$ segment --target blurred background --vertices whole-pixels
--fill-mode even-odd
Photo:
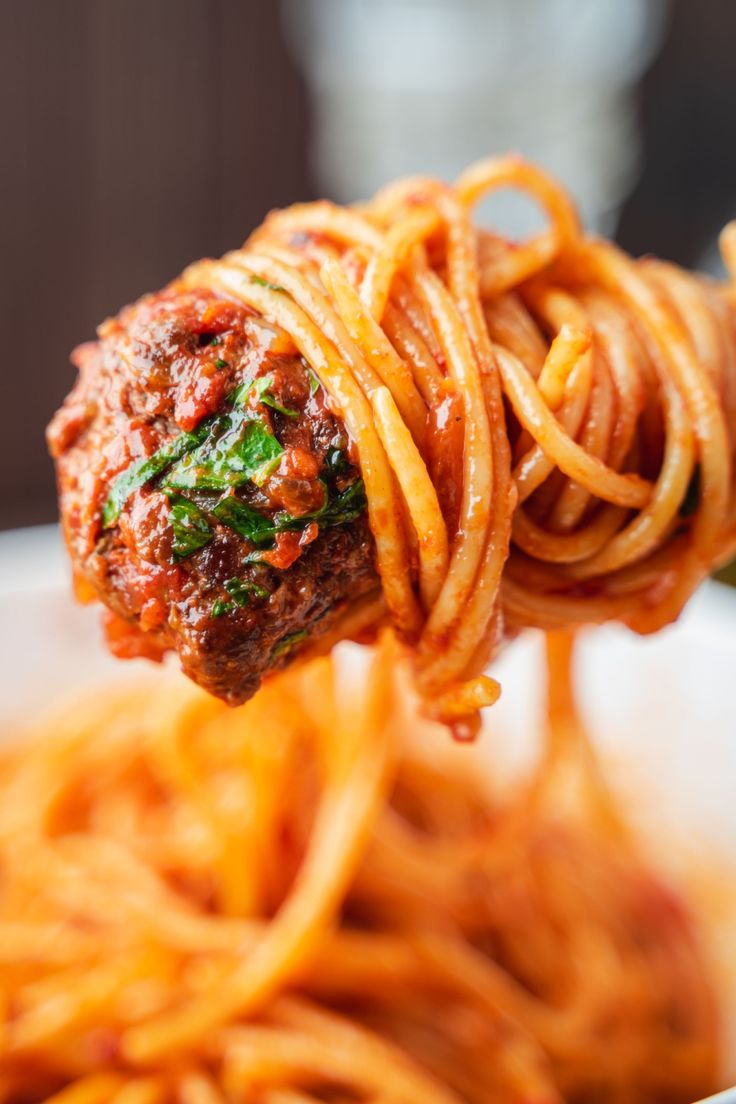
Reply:
[[[74,379],[67,357],[72,346],[93,336],[96,324],[124,303],[165,283],[191,259],[239,244],[270,207],[326,194],[344,202],[363,197],[396,174],[427,171],[450,178],[472,159],[514,147],[555,171],[578,196],[589,223],[637,254],[647,250],[718,275],[717,231],[736,211],[736,4],[731,0],[594,0],[318,0],[0,0],[0,110],[3,213],[0,248],[0,308],[9,342],[3,374],[3,428],[0,434],[0,529],[51,521],[56,516],[51,468],[42,429]],[[503,197],[488,215],[512,233],[530,230],[530,212]]]

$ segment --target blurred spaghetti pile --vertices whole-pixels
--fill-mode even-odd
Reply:
[[[691,1101],[713,1088],[718,1057],[715,1003],[691,921],[683,903],[648,870],[606,793],[570,701],[567,637],[549,638],[550,692],[547,744],[537,773],[501,804],[482,789],[472,749],[436,747],[397,680],[398,655],[388,638],[345,680],[332,659],[319,659],[271,682],[248,705],[233,711],[192,687],[167,682],[95,695],[59,714],[2,759],[0,818],[0,1098],[9,1104],[52,1099],[59,1104],[223,1104],[302,1104],[311,1100],[447,1104],[452,1102]]]

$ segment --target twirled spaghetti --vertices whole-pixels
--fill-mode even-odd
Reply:
[[[530,624],[552,630],[616,618],[645,633],[674,618],[698,582],[734,548],[736,505],[733,460],[736,418],[736,345],[733,291],[653,259],[632,260],[611,244],[585,235],[569,197],[543,172],[520,159],[509,157],[472,166],[452,187],[419,177],[392,184],[367,204],[348,209],[323,201],[274,212],[239,251],[191,266],[169,291],[175,298],[204,289],[242,306],[277,332],[281,350],[295,351],[319,380],[352,440],[365,489],[381,590],[380,602],[363,593],[324,634],[324,609],[302,628],[295,655],[378,623],[384,605],[396,630],[415,652],[418,681],[436,716],[459,722],[495,699],[499,687],[482,672],[504,636]],[[472,211],[480,197],[505,186],[522,190],[549,216],[546,231],[518,245],[473,226]],[[81,497],[65,513],[99,518],[102,504]],[[724,252],[734,271],[734,230],[724,233]],[[154,608],[150,602],[136,618],[150,629]],[[174,633],[192,618],[178,603]],[[98,570],[86,576],[106,599]],[[84,576],[84,554],[76,550],[77,570]],[[85,550],[99,540],[100,528],[86,539]],[[321,531],[317,515],[305,540]],[[203,649],[210,657],[220,645],[210,640]],[[340,570],[338,561],[323,564],[326,573]]]
[[[641,631],[653,631],[672,619],[704,574],[732,548],[734,536],[733,427],[736,423],[736,341],[731,293],[656,260],[632,261],[611,244],[585,237],[569,199],[542,171],[516,158],[478,163],[451,188],[422,177],[391,185],[364,207],[347,211],[322,202],[273,213],[242,250],[190,267],[183,283],[208,285],[244,301],[288,333],[340,408],[359,448],[385,601],[395,624],[406,636],[417,635],[421,685],[430,693],[448,689],[454,680],[482,671],[499,642],[501,611],[507,625],[553,628],[620,618]],[[551,220],[548,231],[518,247],[471,226],[470,210],[482,195],[505,186],[519,187],[540,203]],[[440,479],[433,480],[426,419],[447,419],[446,405],[462,420],[463,434],[434,434],[435,447],[456,452],[444,459],[454,478],[455,517]],[[697,498],[684,519],[682,506],[698,472]],[[419,596],[415,592],[411,548],[415,546]],[[274,285],[254,284],[244,273]]]
[[[715,1001],[693,923],[682,902],[648,870],[607,794],[569,700],[567,637],[550,638],[550,728],[539,773],[502,801],[486,794],[467,750],[433,742],[397,681],[398,654],[385,639],[366,670],[338,678],[333,659],[318,659],[275,680],[237,711],[180,683],[97,694],[47,721],[35,736],[0,758],[0,1098],[7,1104],[306,1104],[310,1101],[384,1101],[388,1104],[534,1104],[691,1101],[715,1087],[718,1057]]]

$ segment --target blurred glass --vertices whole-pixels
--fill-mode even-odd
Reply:
[[[312,166],[319,189],[342,203],[367,196],[394,176],[419,172],[452,179],[463,166],[487,154],[518,150],[556,173],[577,195],[587,222],[597,230],[612,233],[618,210],[636,176],[640,153],[634,94],[638,79],[660,43],[666,14],[666,0],[600,0],[586,5],[574,0],[281,0],[286,37],[309,85],[313,111]],[[535,225],[526,207],[507,195],[494,201],[494,222],[513,234],[528,232]]]

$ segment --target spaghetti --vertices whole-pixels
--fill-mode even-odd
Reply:
[[[606,791],[570,701],[568,637],[551,634],[548,741],[538,773],[501,803],[484,792],[470,752],[433,739],[403,687],[395,644],[386,637],[361,672],[340,675],[332,658],[318,659],[271,682],[237,711],[179,682],[99,694],[48,720],[37,734],[0,759],[0,992],[0,1099],[7,1104],[226,1104],[308,1104],[309,1100],[430,1104],[691,1101],[712,1089],[718,1073],[717,1019],[711,985],[692,922],[682,902],[648,870]]]
[[[69,711],[0,762],[0,978],[0,1101],[64,1104],[304,1104],[312,1100],[431,1104],[689,1101],[713,1089],[718,1071],[718,1013],[697,933],[684,904],[649,871],[606,790],[571,702],[569,629],[613,618],[649,633],[673,618],[701,578],[736,546],[735,474],[736,356],[732,292],[654,260],[632,261],[610,244],[585,237],[569,199],[546,175],[517,158],[472,167],[452,188],[425,178],[399,182],[356,209],[319,202],[272,214],[241,250],[191,266],[164,296],[206,291],[251,313],[314,374],[352,439],[365,491],[382,595],[366,587],[316,646],[392,624],[347,694],[332,658],[318,658],[271,681],[242,709],[230,710],[198,691],[168,685],[94,699]],[[483,671],[505,637],[530,624],[548,630],[549,718],[546,752],[536,775],[502,804],[486,795],[454,748],[437,753],[405,683],[412,681],[431,714],[468,735],[499,688]],[[181,557],[209,547],[214,523],[186,490],[197,449],[195,418],[184,435],[135,457],[112,492],[98,472],[74,470],[67,480],[82,497],[80,547],[98,549],[101,526],[127,525],[113,564],[96,568],[141,590],[125,541],[136,547],[127,491],[134,485],[146,526],[165,492],[174,496]],[[472,226],[471,209],[483,194],[508,185],[528,192],[549,215],[548,229],[518,246]],[[92,447],[85,403],[72,404],[51,434],[56,452]],[[280,455],[261,427],[256,477]],[[175,460],[180,466],[177,493],[150,485]],[[317,538],[323,514],[317,509],[289,549]],[[151,627],[165,617],[164,599],[147,593],[144,609]],[[333,536],[359,520],[353,496],[349,512],[333,513]],[[233,432],[253,428],[245,414],[214,412]],[[723,255],[736,274],[736,229],[726,230]],[[247,605],[243,579],[231,578],[229,595]],[[153,435],[153,421],[136,413],[136,433]],[[300,416],[271,395],[284,417]]]
[[[206,288],[242,303],[285,333],[324,386],[355,442],[365,486],[383,598],[394,628],[415,649],[418,685],[437,715],[458,725],[498,695],[498,686],[482,673],[505,635],[529,624],[551,630],[615,619],[648,633],[673,619],[697,584],[735,546],[736,341],[732,291],[653,259],[633,261],[610,243],[584,236],[569,197],[539,169],[513,156],[472,166],[453,187],[419,177],[391,185],[364,206],[346,209],[322,201],[272,213],[241,250],[189,267],[174,288]],[[521,189],[541,206],[549,218],[548,230],[517,246],[472,225],[471,212],[481,196],[505,186]],[[724,253],[734,272],[736,230],[724,231]],[[369,603],[359,624],[375,621],[377,610]]]

